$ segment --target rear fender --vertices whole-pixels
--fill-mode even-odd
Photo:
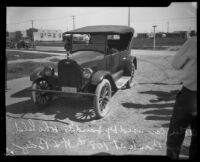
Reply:
[[[137,58],[135,56],[131,56],[133,57],[133,62],[135,66],[135,69],[137,69]]]
[[[132,61],[135,67],[136,70],[137,68],[137,58],[134,56],[129,56],[131,57],[127,60],[131,60],[131,63]]]

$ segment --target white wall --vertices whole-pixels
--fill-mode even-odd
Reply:
[[[38,30],[38,32],[34,32],[34,41],[62,41],[62,31],[60,30]]]

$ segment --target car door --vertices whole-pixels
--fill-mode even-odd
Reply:
[[[107,65],[107,70],[111,72],[112,73],[114,73],[118,71],[120,66],[120,57],[119,53],[120,54],[118,50],[114,51],[110,49],[112,49],[112,46],[110,44],[106,44],[107,46],[106,56],[104,57],[106,57]],[[105,43],[108,43],[108,38],[107,36],[107,42]]]
[[[112,72],[110,73],[114,73],[118,71],[119,70],[120,60],[119,62],[120,57],[118,51],[117,53],[107,54],[105,56],[106,66],[106,70]]]

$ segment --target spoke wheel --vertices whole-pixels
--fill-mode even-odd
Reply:
[[[50,103],[52,99],[52,94],[46,93],[47,92],[42,92],[32,91],[32,100],[39,108],[43,108],[48,106]],[[49,90],[51,89],[51,85],[44,79],[39,79],[39,80],[33,83],[32,88],[33,89],[45,90]]]
[[[100,83],[98,84],[95,92],[96,96],[94,99],[94,107],[97,118],[102,118],[108,113],[110,109],[108,105],[108,103],[111,97],[111,87],[110,82],[106,79],[105,79]]]

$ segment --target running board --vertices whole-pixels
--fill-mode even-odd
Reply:
[[[119,89],[123,89],[123,88],[126,84],[130,78],[131,77],[126,76],[122,76],[122,77],[118,79],[115,83],[116,83],[116,87]]]
[[[116,81],[122,77],[124,72],[123,70],[119,70],[119,71],[113,74],[112,75],[113,80],[114,78],[114,81]]]

